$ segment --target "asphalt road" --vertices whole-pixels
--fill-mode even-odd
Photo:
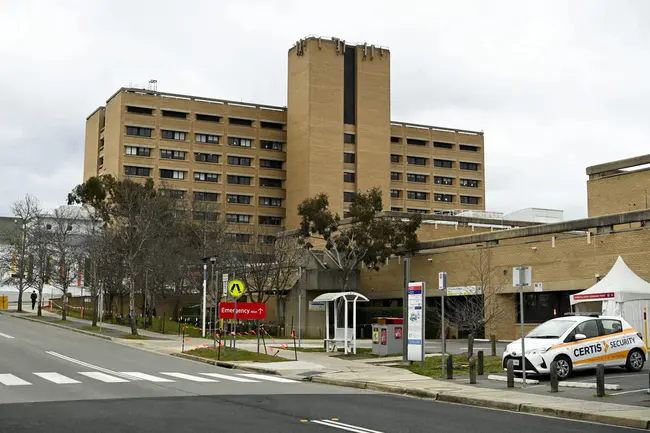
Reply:
[[[295,381],[274,377],[220,368],[146,351],[49,326],[0,315],[0,433],[45,432],[51,433],[124,432],[253,432],[257,433],[350,431],[360,433],[419,432],[429,431],[458,433],[467,431],[482,433],[519,431],[525,426],[526,433],[567,433],[572,432],[617,433],[629,430],[605,426],[504,412]]]

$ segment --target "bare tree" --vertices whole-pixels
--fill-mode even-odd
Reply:
[[[31,282],[32,287],[36,289],[38,293],[38,306],[37,315],[42,317],[42,298],[44,285],[50,282],[52,262],[53,244],[53,233],[43,216],[36,219],[28,233],[29,243],[29,253],[32,258],[33,264]]]
[[[467,276],[465,285],[457,289],[457,296],[447,296],[446,313],[446,321],[458,330],[478,336],[509,314],[503,303],[497,298],[503,294],[507,283],[507,278],[500,267],[494,266],[492,258],[492,250],[485,248],[481,248],[466,254]]]
[[[42,213],[39,202],[34,196],[26,195],[24,199],[16,202],[12,206],[12,211],[15,221],[15,226],[8,230],[3,236],[7,241],[8,248],[2,253],[2,268],[9,269],[8,275],[2,283],[12,285],[18,290],[18,302],[17,311],[22,312],[23,293],[30,285],[29,279],[31,272],[31,258],[29,252],[30,246],[29,244],[30,238],[28,234],[34,222]]]

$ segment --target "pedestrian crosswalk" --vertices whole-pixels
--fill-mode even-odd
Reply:
[[[231,375],[211,372],[199,373],[167,372],[152,373],[134,372],[111,372],[112,374],[101,371],[84,371],[66,375],[55,372],[36,372],[18,375],[7,373],[0,373],[0,392],[4,387],[27,386],[42,383],[60,385],[79,385],[96,382],[111,384],[138,382],[164,383],[183,382],[212,384],[222,382],[245,383],[260,383],[264,382],[281,383],[300,383],[299,381],[271,375],[244,373],[240,373]]]

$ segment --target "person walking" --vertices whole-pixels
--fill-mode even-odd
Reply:
[[[36,309],[35,308],[36,303],[38,296],[36,292],[34,291],[33,291],[30,297],[31,298],[32,306],[32,310]]]

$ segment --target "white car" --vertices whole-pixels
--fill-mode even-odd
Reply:
[[[617,317],[568,315],[550,320],[540,325],[525,336],[526,375],[549,374],[551,362],[557,360],[557,373],[560,380],[568,377],[574,370],[594,368],[599,364],[624,367],[629,371],[637,372],[642,370],[647,357],[647,350],[641,334],[631,327],[624,319]],[[521,339],[508,344],[502,358],[503,368],[507,369],[508,360],[513,359],[515,373],[522,374]]]

